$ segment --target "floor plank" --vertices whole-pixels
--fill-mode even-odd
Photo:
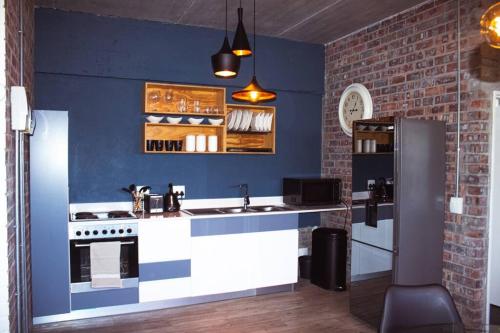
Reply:
[[[162,333],[174,332],[178,333],[225,332],[279,333],[302,332],[370,333],[375,331],[349,314],[347,292],[333,292],[324,290],[315,286],[305,280],[300,282],[294,292],[290,292],[231,300],[134,314],[121,315],[40,325],[34,327],[34,333],[86,332],[91,333],[119,333],[123,332]]]

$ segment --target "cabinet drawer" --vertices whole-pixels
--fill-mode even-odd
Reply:
[[[143,263],[160,262],[187,259],[191,258],[191,245],[190,241],[191,233],[191,226],[189,218],[184,220],[168,221],[163,220],[157,221],[149,221],[139,224],[139,263]]]
[[[191,280],[190,276],[185,278],[181,278],[162,280],[142,282],[139,283],[139,302],[148,302],[189,297],[191,296]]]

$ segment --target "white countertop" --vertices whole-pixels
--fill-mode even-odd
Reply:
[[[183,200],[180,212],[170,213],[149,214],[145,213],[141,214],[137,214],[138,219],[114,221],[110,221],[110,223],[129,223],[145,221],[150,222],[154,220],[161,221],[166,219],[170,221],[190,219],[211,218],[222,218],[248,216],[273,215],[311,213],[335,211],[340,211],[346,209],[345,205],[324,206],[312,207],[298,207],[286,206],[292,210],[281,211],[261,212],[229,213],[223,214],[191,215],[183,211],[187,209],[210,208],[219,208],[240,207],[242,204],[242,198],[220,198],[218,199],[205,199]],[[80,203],[70,204],[70,213],[82,211],[99,211],[122,210],[131,210],[132,206],[131,202],[103,202],[99,203]],[[251,197],[251,206],[284,206],[283,201],[281,196],[277,197]],[[101,225],[103,221],[90,221],[86,223],[94,222]]]

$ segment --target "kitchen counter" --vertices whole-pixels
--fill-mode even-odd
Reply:
[[[283,206],[289,208],[285,211],[257,212],[234,213],[218,214],[196,215],[191,215],[183,211],[188,209],[211,208],[219,208],[240,207],[242,203],[242,198],[199,199],[183,200],[181,204],[181,212],[168,212],[153,214],[143,212],[137,214],[138,219],[147,221],[168,219],[169,221],[191,219],[196,219],[236,217],[248,216],[271,215],[313,213],[346,210],[346,206],[342,204],[338,205],[307,207],[292,206],[284,205],[281,197],[251,197],[252,205],[249,207],[256,206]],[[107,203],[98,203],[70,204],[70,210],[72,213],[80,211],[100,211],[123,210],[131,210],[132,207],[130,202],[109,202]],[[138,221],[134,219],[131,221]]]

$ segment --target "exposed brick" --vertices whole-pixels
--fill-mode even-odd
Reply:
[[[7,102],[7,108],[5,113],[6,121],[6,154],[7,210],[8,262],[9,288],[9,319],[11,332],[17,332],[17,311],[16,294],[15,229],[15,178],[15,143],[14,132],[10,130],[10,106]],[[5,49],[6,53],[6,76],[7,88],[20,83],[20,50],[18,41],[19,35],[19,0],[5,0],[5,7],[6,19],[5,23],[6,33]],[[27,89],[28,99],[33,106],[34,66],[34,0],[24,0],[23,4],[24,34],[24,85]],[[25,173],[24,195],[26,199],[25,211],[26,217],[27,260],[28,290],[20,290],[28,295],[28,315],[31,319],[31,270],[29,209],[29,137],[25,137],[25,153],[24,157]]]
[[[351,139],[344,134],[338,125],[338,103],[343,90],[353,82],[365,84],[371,93],[374,105],[374,118],[393,115],[446,121],[446,197],[448,201],[455,191],[456,131],[457,109],[457,79],[456,0],[429,1],[418,7],[383,20],[367,29],[363,29],[338,41],[327,44],[325,52],[325,83],[331,80],[336,84],[326,87],[323,108],[325,134],[323,141],[322,172],[324,176],[341,178],[343,182],[343,198],[351,198]],[[461,6],[461,98],[462,144],[460,185],[459,192],[465,199],[465,215],[458,216],[446,211],[445,216],[445,234],[443,283],[449,289],[466,324],[473,325],[484,323],[486,307],[486,289],[489,170],[489,121],[491,114],[491,91],[500,84],[500,50],[485,47],[478,28],[479,19],[485,9],[496,2],[492,0],[463,0]],[[322,224],[328,226],[343,226],[343,217],[335,213],[322,214]],[[359,59],[352,59],[353,50],[343,45],[360,45],[364,43],[366,47]],[[328,61],[328,55],[336,55],[342,64]],[[365,61],[375,56],[379,56],[376,64]],[[350,222],[346,228],[350,233]]]

